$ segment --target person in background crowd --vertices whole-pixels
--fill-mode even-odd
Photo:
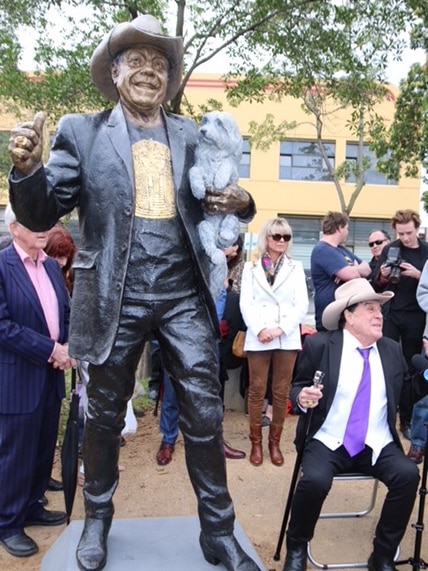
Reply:
[[[243,223],[253,219],[255,204],[248,192],[235,184],[218,191],[208,190],[202,203],[192,196],[187,172],[193,166],[198,127],[192,120],[166,112],[162,106],[176,95],[182,80],[183,38],[164,35],[160,21],[146,13],[129,22],[119,23],[105,36],[91,57],[91,77],[102,94],[117,105],[101,113],[68,115],[60,120],[46,168],[42,164],[44,114],[36,114],[34,121],[13,128],[8,149],[14,165],[9,178],[10,195],[19,221],[36,230],[49,229],[58,219],[78,207],[81,237],[74,267],[75,276],[71,314],[70,349],[75,357],[89,362],[88,405],[83,446],[85,522],[75,556],[82,571],[102,570],[107,561],[107,540],[114,512],[113,496],[119,482],[118,463],[120,439],[127,406],[135,387],[135,372],[146,342],[154,336],[159,342],[166,370],[179,384],[180,426],[185,441],[187,469],[197,498],[201,530],[199,542],[206,561],[223,564],[227,570],[258,571],[258,565],[245,553],[234,535],[234,508],[227,486],[222,427],[223,410],[219,392],[217,349],[218,324],[214,301],[207,287],[209,280],[209,259],[204,253],[196,230],[205,210],[210,214],[236,214]]]
[[[38,550],[36,542],[24,532],[24,527],[61,525],[67,517],[64,511],[47,511],[39,501],[44,496],[50,478],[58,432],[61,402],[65,395],[64,370],[73,365],[68,353],[69,298],[58,264],[43,252],[48,238],[47,232],[33,232],[17,221],[9,204],[5,212],[5,221],[14,241],[0,252],[0,504],[0,543],[12,556],[23,557],[35,554]]]
[[[230,277],[234,269],[241,266],[243,247],[242,238],[238,237],[237,243],[224,250],[226,258],[228,270],[228,276],[216,300],[216,310],[219,323],[220,333],[220,340],[218,346],[219,376],[221,386],[220,393],[224,412],[225,383],[228,378],[227,370],[233,367],[236,361],[232,353],[232,348],[233,340],[238,330],[243,327],[243,321],[239,306],[239,294],[233,290],[233,279]],[[226,459],[236,460],[245,458],[246,455],[244,451],[233,448],[228,442],[224,441],[224,451]]]
[[[231,350],[234,338],[239,329],[245,330],[246,326],[243,321],[239,305],[239,296],[241,287],[242,273],[245,262],[243,255],[243,242],[240,236],[237,243],[230,247],[224,250],[227,258],[228,274],[227,296],[225,312],[225,319],[232,324],[228,331],[227,335],[222,335],[222,339],[220,345],[221,356],[220,363],[223,369],[232,369],[236,367],[241,367],[240,378],[240,391],[246,402],[245,409],[248,414],[248,409],[247,402],[249,381],[248,364],[247,359],[238,359],[234,357]],[[270,425],[272,417],[271,371],[270,369],[262,417],[262,426],[266,427]],[[225,381],[227,375],[225,371],[223,375]],[[222,390],[224,393],[224,380]]]
[[[325,499],[331,487],[334,476],[340,473],[359,472],[372,476],[384,483],[388,490],[375,531],[373,550],[368,560],[368,571],[395,571],[394,557],[407,526],[414,504],[420,475],[415,464],[404,455],[396,427],[396,411],[407,367],[398,343],[382,336],[382,315],[381,306],[393,297],[392,291],[377,294],[366,279],[356,278],[340,286],[335,293],[335,300],[325,308],[322,318],[326,331],[308,336],[298,359],[291,391],[292,406],[300,416],[296,432],[296,445],[299,450],[303,449],[301,477],[295,490],[287,533],[287,552],[283,571],[305,571],[307,566],[307,544],[312,538]],[[316,370],[325,374],[321,386],[314,386],[313,381]],[[305,417],[310,409],[312,416],[308,431]]]
[[[412,390],[411,375],[414,371],[411,360],[414,355],[422,352],[422,338],[425,325],[425,313],[419,305],[416,296],[416,292],[423,267],[428,258],[428,245],[417,237],[420,224],[420,218],[418,213],[410,209],[397,211],[392,218],[391,225],[398,238],[393,241],[382,250],[374,273],[373,284],[378,291],[393,291],[395,295],[389,304],[385,307],[383,330],[384,335],[399,342],[408,365],[410,374],[403,386],[403,391],[399,406],[400,429],[405,439],[410,439],[411,421],[414,400]]]
[[[58,263],[61,269],[67,289],[71,297],[72,294],[73,286],[73,274],[72,265],[77,249],[71,234],[67,228],[62,224],[58,223],[48,233],[48,238],[46,246],[44,250],[47,255],[55,259]]]
[[[371,251],[372,257],[369,263],[372,275],[376,267],[377,262],[384,247],[390,243],[391,239],[388,233],[385,230],[382,229],[378,230],[373,230],[370,234],[368,240],[368,244]]]
[[[61,269],[64,280],[67,290],[71,297],[73,283],[72,270],[71,266],[77,249],[70,233],[63,224],[59,223],[48,232],[48,237],[44,252],[50,257],[55,259],[58,263]],[[63,491],[63,484],[51,477],[48,483],[47,491]]]
[[[233,245],[224,249],[227,261],[228,273],[228,287],[239,294],[241,285],[242,273],[245,261],[243,254],[243,241],[241,236],[239,236],[237,242]]]
[[[425,457],[427,437],[428,409],[428,384],[425,373],[419,371],[415,374],[418,382],[417,386],[419,390],[415,396],[412,414],[410,437],[411,445],[407,456],[418,464],[422,463]],[[423,334],[423,353],[427,360],[427,365],[426,369],[428,369],[428,262],[426,262],[423,268],[416,292],[417,300],[419,305],[426,315],[425,328]]]
[[[242,315],[247,327],[245,346],[249,368],[249,389],[248,404],[251,447],[250,462],[257,467],[263,463],[262,434],[261,422],[270,365],[272,368],[272,421],[269,428],[269,452],[272,464],[280,466],[285,462],[280,447],[280,440],[284,423],[291,379],[297,354],[301,348],[300,325],[306,316],[308,308],[308,299],[305,276],[302,263],[291,259],[290,254],[292,239],[292,230],[287,220],[283,218],[274,218],[266,221],[261,228],[258,237],[258,246],[259,258],[255,263],[247,262],[244,267],[241,284],[240,305]]]
[[[325,307],[334,300],[335,291],[341,284],[352,279],[369,276],[371,271],[368,263],[360,259],[344,246],[349,232],[349,219],[345,214],[338,212],[328,212],[322,222],[322,229],[323,235],[321,239],[314,247],[311,254],[311,274],[315,293],[314,300],[316,329],[320,331],[324,330],[322,323],[322,314]]]
[[[417,464],[421,464],[424,460],[426,451],[428,414],[428,395],[426,395],[414,403],[412,414],[412,418],[410,438],[410,447],[407,456]],[[428,346],[426,355],[428,356]]]
[[[160,446],[156,456],[157,465],[164,466],[171,462],[175,448],[175,444],[179,433],[179,412],[177,398],[175,394],[173,384],[167,372],[163,371],[161,390],[162,394],[161,401],[161,408],[159,425],[159,429],[162,434],[162,438]]]

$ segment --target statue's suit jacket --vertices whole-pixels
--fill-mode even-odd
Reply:
[[[45,389],[47,371],[54,375],[58,399],[62,399],[65,395],[64,372],[49,365],[48,360],[54,347],[38,296],[23,263],[12,244],[0,252],[0,414],[10,414],[31,413],[38,405]],[[67,342],[69,318],[69,298],[59,266],[55,260],[49,258],[43,263],[55,290],[58,301],[60,328],[60,343]]]
[[[323,398],[319,400],[319,405],[311,410],[311,422],[305,439],[310,440],[324,422],[332,404],[337,389],[343,346],[343,331],[334,331],[332,332],[321,332],[306,337],[302,351],[299,356],[297,361],[290,394],[294,410],[298,413],[302,413],[297,403],[297,397],[303,387],[312,385],[312,380],[317,369],[325,374],[323,381]],[[389,428],[396,444],[402,448],[396,428],[396,417],[402,384],[407,373],[407,366],[398,343],[383,336],[377,343],[383,369],[385,380],[387,400],[387,416]],[[296,445],[299,450],[305,438],[306,428],[306,414],[303,413],[299,420],[296,435]]]
[[[79,250],[74,264],[75,280],[74,284],[69,345],[72,356],[97,364],[104,362],[111,350],[115,337],[119,320],[127,265],[130,251],[134,213],[135,184],[131,146],[122,109],[119,103],[113,110],[97,114],[69,115],[61,119],[48,164],[30,176],[18,180],[12,171],[10,178],[10,199],[18,220],[33,231],[50,228],[59,218],[77,207],[79,211],[80,237]],[[193,164],[197,133],[196,123],[183,117],[164,113],[165,126],[171,153],[173,177],[176,193],[176,207],[193,261],[203,304],[207,305],[213,328],[217,331],[218,325],[214,302],[208,289],[209,261],[201,247],[196,228],[202,217],[200,202],[192,196],[188,179],[188,170]],[[253,206],[250,218],[255,214]]]

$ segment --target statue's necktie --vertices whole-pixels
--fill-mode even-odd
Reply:
[[[371,383],[371,375],[369,359],[370,351],[371,347],[364,349],[357,348],[364,360],[362,376],[357,391],[351,410],[344,436],[343,444],[351,457],[355,456],[363,450],[365,446],[365,441],[367,433],[370,407]]]

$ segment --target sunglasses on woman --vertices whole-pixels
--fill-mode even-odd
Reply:
[[[289,242],[291,240],[292,236],[289,234],[283,234],[275,233],[270,236],[274,241],[279,242],[282,238],[285,242]]]
[[[369,247],[371,248],[376,245],[380,245],[386,241],[386,239],[381,239],[383,240],[375,240],[368,243]]]

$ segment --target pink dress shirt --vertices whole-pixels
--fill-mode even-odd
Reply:
[[[29,255],[15,242],[13,244],[18,254],[21,259],[39,298],[51,337],[54,341],[58,341],[60,332],[59,321],[59,315],[58,302],[55,290],[44,267],[43,262],[49,257],[41,250],[40,250],[36,261],[33,261]]]

